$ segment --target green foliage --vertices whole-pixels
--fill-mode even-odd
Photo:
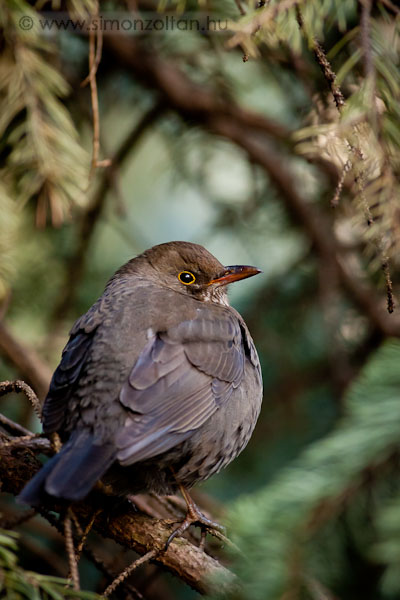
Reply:
[[[100,598],[98,595],[90,592],[75,591],[67,580],[57,577],[53,577],[39,574],[31,571],[27,571],[18,566],[18,560],[17,556],[18,548],[18,535],[13,532],[0,530],[0,595],[8,600],[62,600],[68,598],[75,598],[83,600],[95,600]]]
[[[35,199],[37,207],[37,223],[44,226],[49,211],[53,225],[61,225],[71,206],[84,203],[84,193],[88,183],[88,162],[87,157],[78,140],[78,136],[69,113],[61,101],[70,91],[64,78],[51,62],[55,49],[41,37],[39,28],[36,22],[37,15],[30,5],[22,0],[9,1],[1,4],[0,13],[0,26],[4,33],[5,46],[1,59],[0,98],[0,133],[3,149],[8,149],[8,154],[1,172],[1,179],[6,182],[8,194],[24,205],[28,200]],[[24,30],[21,25],[21,19],[31,19],[32,29]]]
[[[350,498],[363,484],[366,468],[378,474],[382,467],[399,448],[400,414],[400,341],[387,341],[374,356],[348,391],[345,402],[346,414],[331,434],[308,448],[267,486],[256,494],[238,501],[230,511],[229,518],[236,541],[248,559],[241,562],[239,570],[246,583],[246,598],[275,600],[290,589],[304,587],[305,578],[315,576],[312,567],[313,542],[316,526],[312,524],[319,511],[329,519],[346,508],[346,498]],[[397,496],[376,507],[374,518],[378,521],[382,539],[374,548],[375,558],[388,567],[387,581],[400,593],[400,580],[393,577],[396,570],[400,548],[399,530],[400,512]]]
[[[369,263],[373,272],[378,272],[387,258],[397,263],[400,249],[400,231],[396,225],[397,199],[400,193],[398,174],[400,163],[400,118],[398,98],[400,86],[399,52],[400,42],[400,20],[392,17],[381,3],[378,10],[368,16],[366,25],[360,26],[356,0],[328,2],[321,0],[298,2],[287,1],[269,1],[264,8],[249,12],[232,24],[233,36],[228,42],[229,46],[241,46],[247,54],[255,58],[267,50],[269,56],[285,46],[294,54],[304,53],[304,40],[312,56],[315,40],[323,43],[336,76],[335,83],[340,86],[346,99],[345,105],[338,114],[329,100],[328,106],[314,105],[308,120],[313,122],[313,128],[303,126],[294,134],[298,154],[315,158],[321,156],[332,163],[354,183],[352,192],[354,225],[358,232],[357,238],[366,244]],[[339,31],[344,33],[331,48],[329,38]],[[299,27],[297,10],[301,11],[303,26]],[[329,92],[329,77],[325,79],[326,96]]]

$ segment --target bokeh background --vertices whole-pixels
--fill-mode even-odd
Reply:
[[[400,597],[400,497],[399,482],[400,400],[400,323],[396,301],[399,284],[400,50],[398,7],[390,1],[355,0],[260,2],[102,2],[32,2],[4,0],[0,8],[1,43],[0,66],[0,298],[0,380],[25,379],[42,399],[73,321],[97,299],[108,279],[119,266],[151,245],[175,239],[201,243],[225,264],[255,264],[264,274],[234,286],[229,299],[245,318],[259,351],[264,381],[264,405],[249,447],[228,469],[202,486],[200,491],[229,525],[229,533],[250,559],[227,561],[244,579],[243,598],[342,600],[393,600]],[[200,31],[103,32],[96,77],[100,128],[98,166],[93,166],[93,85],[81,85],[88,73],[90,40],[99,44],[100,35],[58,26],[63,18],[87,19],[97,11],[116,20],[165,18],[170,13],[186,22],[195,17]],[[34,571],[66,576],[62,542],[38,517],[19,528],[19,564]],[[198,594],[152,567],[134,580],[145,598],[195,598]],[[28,429],[41,430],[25,397],[9,395],[1,397],[1,412]],[[101,591],[102,575],[84,559],[81,567],[83,588]],[[9,495],[2,496],[3,529],[18,510]],[[221,31],[206,26],[208,17],[219,23]]]

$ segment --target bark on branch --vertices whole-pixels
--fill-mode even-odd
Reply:
[[[173,541],[166,552],[162,551],[166,541],[174,526],[173,522],[150,517],[142,512],[134,512],[114,516],[105,510],[96,517],[93,528],[103,536],[112,539],[127,548],[132,549],[142,555],[154,549],[160,552],[154,560],[200,593],[208,593],[216,589],[228,592],[236,587],[237,583],[233,574],[216,560],[207,554],[200,548],[183,538],[179,538]],[[11,438],[0,432],[0,481],[1,491],[17,495],[42,465],[30,449],[22,446],[9,445]],[[88,500],[73,505],[73,512],[81,523],[87,523],[93,514],[94,508],[106,504],[108,497],[98,491],[94,491]],[[59,511],[61,507],[48,505],[47,509]]]

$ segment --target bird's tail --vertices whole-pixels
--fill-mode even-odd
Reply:
[[[78,501],[85,497],[110,466],[115,459],[116,449],[112,444],[95,445],[92,432],[86,431],[76,431],[71,436],[67,443],[63,446],[60,452],[49,460],[44,466],[26,486],[18,497],[18,501],[34,506],[42,504],[47,495],[72,501]]]

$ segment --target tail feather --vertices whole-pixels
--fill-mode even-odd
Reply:
[[[85,431],[76,431],[71,437],[58,454],[48,461],[35,477],[28,483],[18,497],[19,501],[35,506],[42,504],[47,495],[72,501],[78,501],[85,497],[114,461],[116,453],[115,447],[111,444],[95,445],[92,433]]]

